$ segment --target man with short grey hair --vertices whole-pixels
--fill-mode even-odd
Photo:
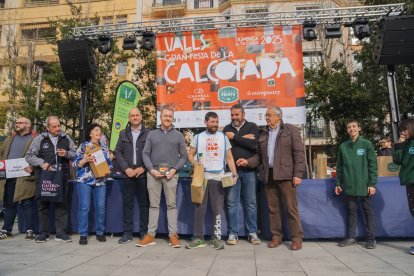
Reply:
[[[283,114],[279,107],[268,107],[265,115],[267,126],[260,134],[259,139],[259,149],[260,157],[263,167],[263,179],[269,210],[269,222],[272,235],[272,239],[268,246],[270,248],[276,248],[281,244],[283,235],[282,230],[282,220],[280,204],[283,204],[287,213],[287,219],[292,241],[291,250],[300,250],[302,247],[302,242],[303,232],[300,219],[296,194],[296,186],[300,185],[305,168],[304,148],[299,129],[293,125],[283,122],[282,118]]]
[[[61,169],[63,173],[64,202],[55,202],[55,209],[56,233],[55,241],[69,242],[72,241],[66,232],[67,222],[66,199],[67,201],[67,182],[70,177],[70,172],[69,161],[74,159],[76,153],[73,140],[67,134],[61,130],[61,126],[59,118],[55,116],[49,116],[46,120],[46,131],[42,133],[34,139],[25,157],[27,162],[35,168],[35,176],[40,182],[41,170],[56,170]],[[49,218],[50,202],[38,200],[40,234],[36,237],[35,242],[46,242],[49,238]]]

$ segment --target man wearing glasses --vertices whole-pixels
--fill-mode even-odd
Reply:
[[[26,240],[33,240],[34,202],[33,200],[36,193],[36,186],[34,176],[28,176],[26,177],[12,178],[0,180],[0,201],[3,201],[5,209],[4,210],[4,224],[2,229],[0,232],[0,239],[12,238],[12,230],[17,211],[17,205],[20,201],[23,210],[26,235]],[[0,148],[0,160],[23,158],[25,155],[35,135],[31,129],[31,121],[25,117],[21,117],[16,120],[15,127],[15,132],[5,140]],[[27,166],[24,170],[28,173],[32,172],[32,166]]]
[[[305,170],[305,163],[303,142],[298,128],[290,124],[284,123],[282,119],[282,110],[278,107],[269,107],[265,115],[267,126],[259,137],[259,149],[260,157],[263,167],[263,179],[269,210],[269,220],[272,239],[268,244],[268,248],[276,248],[281,244],[283,235],[282,229],[280,203],[282,202],[286,210],[288,223],[292,241],[291,250],[300,250],[302,247],[302,240],[303,234],[298,207],[296,195],[296,186],[300,185],[303,174]]]

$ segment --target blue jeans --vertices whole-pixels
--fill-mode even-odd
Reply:
[[[91,194],[93,194],[95,213],[95,217],[96,235],[100,235],[104,234],[105,228],[105,213],[106,191],[106,185],[98,186],[94,186],[82,183],[78,183],[77,188],[79,201],[78,220],[78,228],[80,236],[88,236],[88,229],[89,213],[91,201]]]
[[[4,207],[4,224],[2,229],[7,231],[7,232],[11,233],[13,227],[17,212],[17,206],[18,202],[13,202],[14,198],[16,182],[16,178],[7,179],[5,186],[4,197],[3,201]],[[33,226],[34,222],[34,198],[30,198],[21,201],[20,203],[23,210],[25,227],[25,230],[34,230]]]
[[[244,208],[244,212],[245,216],[244,220],[247,233],[257,233],[257,214],[256,193],[257,179],[255,171],[249,171],[239,170],[238,173],[239,178],[236,184],[228,189],[227,194],[227,202],[228,222],[229,234],[238,234],[239,226],[239,206],[240,196],[242,199],[242,204]]]

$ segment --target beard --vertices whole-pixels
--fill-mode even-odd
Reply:
[[[219,127],[207,127],[207,130],[208,132],[213,134],[217,132],[218,128]]]

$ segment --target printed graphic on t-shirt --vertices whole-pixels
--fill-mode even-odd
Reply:
[[[208,137],[206,140],[206,155],[204,159],[205,162],[217,162],[219,157],[219,151],[218,153],[219,147],[219,142],[217,138],[218,137]]]
[[[410,147],[408,151],[409,154],[414,154],[414,147]]]
[[[357,155],[360,155],[361,156],[365,154],[365,149],[357,149]]]

